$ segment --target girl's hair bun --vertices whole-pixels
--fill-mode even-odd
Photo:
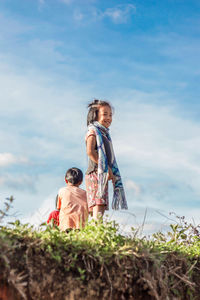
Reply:
[[[99,107],[97,106],[102,105],[102,102],[106,102],[101,100],[95,99],[90,103],[88,104],[88,108],[93,107]]]

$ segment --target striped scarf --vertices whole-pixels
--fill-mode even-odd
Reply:
[[[127,203],[121,178],[117,163],[115,157],[112,144],[111,138],[109,133],[109,129],[100,124],[100,123],[96,121],[91,124],[89,124],[88,129],[89,131],[92,130],[95,132],[96,136],[98,156],[98,195],[100,198],[103,196],[106,184],[107,184],[109,172],[108,174],[108,162],[104,145],[102,135],[106,136],[108,140],[110,145],[111,155],[111,166],[112,172],[116,179],[115,183],[113,187],[113,192],[112,209],[117,210],[118,210],[120,205],[121,209],[128,209]]]

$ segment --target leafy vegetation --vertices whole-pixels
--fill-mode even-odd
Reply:
[[[0,222],[2,222],[3,218],[8,216],[8,212],[12,206],[11,206],[14,200],[14,197],[12,196],[8,197],[10,198],[6,198],[6,201],[4,203],[4,208],[0,209]]]
[[[20,299],[68,299],[157,299],[199,299],[200,282],[199,278],[200,260],[200,241],[199,228],[187,223],[184,217],[178,218],[177,224],[170,226],[170,231],[165,234],[158,232],[149,239],[145,238],[137,238],[134,227],[132,236],[127,237],[120,234],[118,223],[107,221],[91,222],[83,229],[79,231],[72,230],[68,233],[60,232],[58,228],[52,228],[44,226],[37,230],[28,224],[22,224],[18,221],[0,227],[0,267],[2,271],[0,277],[0,290],[3,285],[9,285],[13,290],[15,300]]]

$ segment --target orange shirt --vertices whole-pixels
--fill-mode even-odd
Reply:
[[[58,198],[57,209],[60,209],[59,222],[59,226],[60,230],[65,231],[65,230],[70,228],[79,229],[82,227],[84,227],[88,217],[88,208],[87,204],[86,191],[75,186],[67,185],[67,186],[60,189],[58,194]]]

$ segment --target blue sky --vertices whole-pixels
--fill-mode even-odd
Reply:
[[[55,195],[64,182],[63,178],[66,170],[72,166],[78,166],[85,172],[87,164],[84,140],[86,128],[87,103],[94,98],[107,99],[113,104],[115,111],[111,132],[114,146],[126,190],[130,214],[109,212],[111,216],[123,223],[133,225],[141,223],[147,207],[146,232],[162,227],[167,220],[158,213],[167,214],[173,210],[179,215],[185,215],[199,224],[200,170],[199,160],[200,132],[199,112],[200,72],[200,1],[167,0],[163,1],[126,1],[80,0],[0,0],[0,87],[1,91],[0,104],[0,181],[1,201],[10,194],[15,196],[14,208],[20,218],[36,223],[43,219],[54,206]]]

